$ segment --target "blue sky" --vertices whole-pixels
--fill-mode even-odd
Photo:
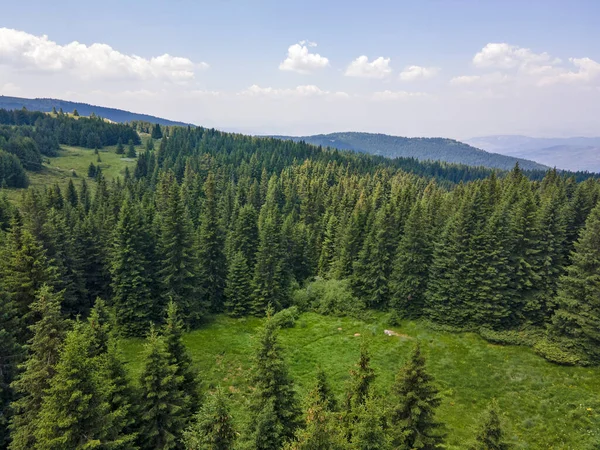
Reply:
[[[600,135],[600,1],[495,1],[458,0],[384,1],[306,1],[302,2],[237,0],[193,1],[83,1],[50,1],[9,2],[3,6],[0,21],[0,95],[56,97],[128,109],[215,127],[252,133],[307,134],[346,130],[372,131],[412,136],[423,135],[465,138],[485,134],[526,134],[540,136]]]

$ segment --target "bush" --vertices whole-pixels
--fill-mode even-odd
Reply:
[[[277,326],[281,328],[293,328],[300,314],[299,310],[296,306],[292,306],[292,307],[282,310],[275,314],[272,319]]]
[[[484,327],[480,327],[479,333],[484,339],[494,344],[509,345],[534,346],[537,342],[543,338],[543,330],[539,329],[523,330],[503,330],[499,331]]]
[[[559,342],[551,341],[547,339],[542,339],[534,345],[534,351],[547,360],[554,363],[562,365],[578,365],[582,366],[589,365],[590,361],[583,355],[573,350],[567,348]]]
[[[365,306],[363,302],[352,295],[348,280],[326,280],[318,278],[314,281],[307,284],[304,288],[296,290],[293,295],[293,303],[302,310],[308,310],[316,312],[323,315],[362,317],[365,310]]]

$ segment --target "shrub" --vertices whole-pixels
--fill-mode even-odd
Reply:
[[[566,350],[565,346],[558,342],[551,341],[547,339],[542,339],[533,346],[535,352],[549,361],[561,365],[579,365],[584,366],[590,364],[590,361],[583,355],[571,349]]]
[[[299,310],[296,306],[292,306],[292,307],[282,310],[275,314],[272,319],[277,326],[281,328],[290,328],[294,327],[295,323],[298,318],[300,314]]]
[[[323,315],[362,317],[365,310],[365,306],[363,302],[352,295],[348,280],[325,280],[318,277],[316,280],[308,284],[304,287],[295,291],[293,297],[293,303],[301,309],[313,311]]]

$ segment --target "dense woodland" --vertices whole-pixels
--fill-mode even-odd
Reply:
[[[277,340],[277,331],[295,311],[359,315],[369,309],[389,312],[392,324],[408,318],[430,321],[432,326],[476,331],[493,342],[532,345],[539,354],[556,363],[591,365],[600,363],[600,229],[599,182],[591,177],[582,182],[552,169],[541,179],[530,177],[517,166],[507,174],[477,169],[472,178],[463,166],[438,166],[439,173],[425,172],[434,166],[414,161],[414,172],[405,167],[410,162],[324,149],[303,143],[230,134],[202,128],[155,128],[133,172],[111,182],[96,172],[78,187],[26,190],[18,208],[0,199],[0,349],[1,441],[10,449],[137,448],[225,448],[292,449],[437,449],[443,444],[444,428],[434,417],[441,400],[418,346],[384,399],[369,390],[374,376],[367,347],[363,348],[344,399],[333,398],[324,373],[315,372],[315,385],[303,414]],[[234,427],[224,394],[217,390],[201,398],[201,374],[196,374],[180,338],[185,330],[198,327],[220,312],[234,316],[270,316],[257,340],[253,379],[254,393],[248,400],[248,416]],[[37,129],[59,130],[87,123],[104,144],[102,130],[116,142],[136,131],[95,119],[47,118],[22,112]],[[128,378],[117,345],[120,335],[147,338],[144,372],[134,387]],[[478,449],[505,448],[496,408],[493,404],[473,445]]]

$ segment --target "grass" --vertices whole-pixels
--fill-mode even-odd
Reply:
[[[136,164],[135,160],[125,158],[115,153],[116,146],[107,146],[99,150],[99,155],[95,154],[93,150],[81,147],[61,146],[60,155],[55,157],[44,157],[45,161],[43,169],[38,172],[27,171],[30,182],[29,188],[42,189],[47,186],[58,184],[63,192],[71,178],[78,188],[82,179],[87,178],[87,172],[90,162],[100,166],[106,179],[111,180],[118,177],[123,177],[127,166],[132,174]],[[20,201],[24,189],[6,189],[7,197],[15,203]],[[141,145],[136,147],[138,154],[145,148]],[[90,188],[94,190],[94,183],[87,179]],[[100,155],[101,163],[96,161]]]
[[[431,330],[419,322],[407,322],[394,329],[406,337],[386,337],[382,331],[387,327],[385,316],[377,315],[368,322],[347,318],[337,318],[308,313],[301,316],[294,328],[281,330],[281,341],[286,350],[286,357],[300,396],[304,396],[313,383],[314,370],[317,364],[324,368],[340,399],[349,376],[348,371],[357,360],[361,339],[367,339],[372,353],[372,364],[378,374],[376,388],[381,394],[387,391],[398,369],[405,361],[415,341],[419,340],[427,357],[429,370],[437,380],[443,399],[438,418],[448,425],[448,449],[465,449],[475,433],[480,414],[492,398],[496,398],[508,427],[508,436],[516,449],[597,449],[600,438],[600,369],[556,366],[547,362],[525,347],[492,345],[472,333],[451,333]],[[202,328],[186,334],[185,341],[199,370],[205,388],[210,389],[220,385],[229,391],[233,413],[240,421],[244,414],[244,400],[248,391],[247,380],[253,348],[253,336],[263,320],[253,318],[239,319],[217,316]],[[141,369],[143,340],[131,339],[122,344],[132,378],[138,379]]]

